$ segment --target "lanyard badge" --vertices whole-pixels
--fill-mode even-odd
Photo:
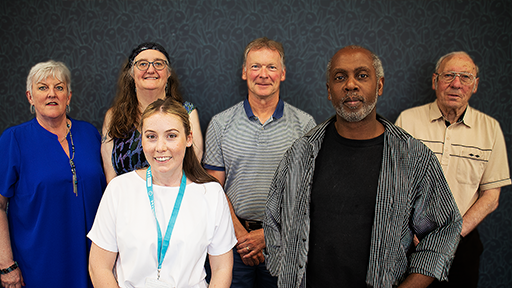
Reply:
[[[160,227],[159,222],[156,216],[152,178],[151,167],[148,167],[146,174],[146,186],[151,208],[156,221],[157,230],[158,238],[158,248],[157,253],[158,261],[157,280],[159,280],[160,276],[161,267],[167,251],[172,233],[181,204],[186,186],[186,176],[183,170],[182,177],[178,194],[175,203],[166,231],[164,238],[162,240],[162,233]]]

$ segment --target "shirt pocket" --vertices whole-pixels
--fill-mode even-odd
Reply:
[[[457,181],[461,184],[466,184],[475,185],[479,184],[485,168],[488,162],[490,156],[491,150],[480,149],[476,147],[458,146],[453,145],[454,154],[452,155],[457,163],[457,168],[456,175]]]

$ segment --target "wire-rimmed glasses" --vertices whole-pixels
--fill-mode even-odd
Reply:
[[[447,71],[448,72],[436,73],[438,76],[439,80],[445,83],[451,83],[458,76],[461,83],[465,85],[472,85],[476,78],[472,73],[467,72],[463,72]]]

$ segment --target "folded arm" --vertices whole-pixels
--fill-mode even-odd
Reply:
[[[264,229],[266,247],[264,250],[264,256],[265,254],[267,268],[273,276],[277,276],[279,272],[281,263],[281,230],[281,213],[283,196],[288,169],[287,170],[288,160],[287,152],[281,161],[277,169],[273,180],[271,184],[265,207],[265,215],[263,223]]]
[[[414,212],[412,220],[412,224],[413,232],[418,236],[419,242],[411,256],[410,260],[409,273],[420,273],[425,276],[434,277],[442,281],[447,279],[449,269],[457,246],[460,239],[460,235],[462,224],[462,218],[457,207],[440,166],[434,155],[431,155],[430,163],[422,167],[426,172],[422,175],[418,186],[421,191],[418,191],[414,204]]]

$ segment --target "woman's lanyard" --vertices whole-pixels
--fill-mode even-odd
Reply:
[[[158,235],[158,251],[157,249],[158,262],[157,279],[161,278],[160,277],[160,273],[163,261],[167,251],[172,233],[181,204],[183,197],[186,185],[186,177],[184,171],[182,177],[178,195],[177,196],[173,210],[169,221],[165,235],[162,241],[162,235],[158,219],[157,218],[155,209],[153,187],[151,168],[152,167],[148,167],[146,174],[146,182],[147,192],[149,199],[151,208],[155,217]]]

